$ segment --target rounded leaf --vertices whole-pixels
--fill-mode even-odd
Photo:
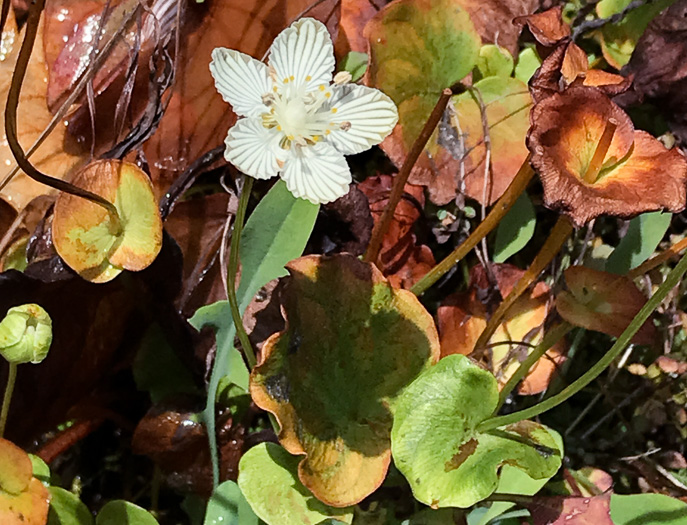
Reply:
[[[82,501],[75,494],[60,487],[50,487],[49,489],[51,496],[50,506],[47,525],[93,525],[94,520],[90,511]]]
[[[288,263],[291,279],[283,300],[288,328],[266,341],[263,347],[263,361],[252,371],[250,389],[252,397],[258,406],[273,413],[281,424],[280,441],[289,453],[306,455],[299,464],[299,478],[319,499],[330,505],[345,506],[357,503],[376,489],[384,480],[390,461],[390,433],[394,402],[399,394],[422,370],[436,361],[439,355],[438,335],[431,316],[412,293],[392,288],[376,267],[347,254],[333,256],[307,256]]]
[[[0,438],[0,490],[10,494],[16,495],[26,490],[31,480],[33,468],[31,461],[27,453],[22,449],[7,440]]]
[[[36,304],[26,304],[8,309],[7,316],[0,322],[0,354],[9,362],[14,364],[33,363],[40,363],[47,356],[52,340],[52,321],[47,312],[40,306]]]
[[[105,208],[83,198],[64,193],[60,194],[56,202],[52,226],[53,239],[57,252],[67,264],[84,278],[93,282],[105,282],[114,278],[124,269],[134,271],[142,270],[152,263],[161,249],[162,241],[162,223],[150,180],[146,174],[134,164],[116,160],[102,160],[91,163],[77,174],[73,181],[75,185],[98,195],[113,203],[118,212],[120,221],[119,226]]]
[[[330,517],[345,523],[351,523],[353,516],[352,508],[332,508],[317,500],[312,494],[300,481],[297,474],[300,459],[291,455],[281,447],[272,443],[262,443],[252,448],[242,456],[239,466],[238,486],[257,516],[270,525],[315,525]]]
[[[97,516],[95,521],[96,525],[120,525],[124,524],[139,525],[159,525],[157,520],[146,510],[134,504],[124,500],[115,500],[107,503],[100,511]]]
[[[414,381],[404,392],[398,402],[392,430],[392,454],[397,467],[409,482],[416,499],[434,508],[445,507],[469,507],[491,495],[497,488],[499,481],[499,470],[502,465],[510,465],[521,469],[533,479],[550,478],[561,466],[561,454],[558,443],[545,427],[530,421],[522,421],[504,428],[481,433],[477,431],[477,425],[492,415],[498,401],[498,392],[495,378],[462,355],[452,355],[444,358]]]

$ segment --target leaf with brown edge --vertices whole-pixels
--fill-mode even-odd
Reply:
[[[528,146],[532,154],[532,163],[543,184],[545,206],[563,212],[579,227],[601,214],[629,218],[644,212],[665,209],[675,213],[684,209],[686,196],[687,162],[677,149],[668,150],[657,140],[644,131],[635,131],[630,118],[599,89],[588,87],[572,87],[561,93],[556,93],[535,105],[531,115],[532,125],[528,139]],[[583,180],[607,124],[611,120],[618,124],[596,180],[590,183]]]
[[[532,105],[532,101],[526,85],[518,79],[503,77],[490,77],[479,81],[473,87],[481,96],[486,117],[491,148],[491,166],[487,173],[485,166],[487,156],[484,140],[484,129],[479,100],[475,94],[469,92],[456,96],[452,100],[454,109],[450,117],[451,126],[464,136],[464,144],[467,154],[463,159],[465,166],[464,193],[484,205],[490,205],[500,198],[512,181],[528,154],[525,141],[529,125],[529,112]],[[485,176],[488,172],[489,178],[485,183]]]
[[[502,388],[536,344],[542,340],[544,322],[549,312],[550,288],[543,282],[538,282],[529,295],[522,295],[510,310],[489,341],[489,368],[497,379],[499,388]],[[486,273],[480,264],[470,270],[470,286],[468,292],[450,295],[437,310],[437,320],[440,336],[442,357],[453,354],[470,355],[480,334],[486,326],[488,314],[487,309],[490,283]],[[558,366],[564,359],[564,345],[560,343],[549,350],[536,364],[520,385],[518,393],[522,395],[538,394],[546,389]],[[491,269],[501,294],[505,297],[525,272],[516,267],[508,264],[492,264]],[[523,341],[524,345],[498,343]]]
[[[17,121],[19,142],[25,151],[29,149],[53,117],[48,109],[46,101],[48,72],[43,53],[43,36],[44,24],[41,20],[31,57],[28,65],[19,100]],[[39,170],[54,177],[62,179],[76,166],[84,162],[86,153],[82,146],[66,132],[65,126],[59,124],[31,157],[31,161]],[[13,71],[15,66],[24,31],[18,32],[11,11],[2,35],[3,51],[8,50],[0,56],[0,127],[0,183],[9,174],[15,164],[5,133],[4,111]],[[52,189],[31,179],[20,170],[10,183],[0,191],[0,196],[20,210],[36,196],[52,192]]]
[[[411,292],[393,289],[375,266],[344,254],[330,257],[313,255],[295,259],[287,267],[292,276],[284,295],[284,310],[287,321],[287,329],[270,337],[263,346],[262,359],[251,375],[250,392],[256,404],[275,415],[281,426],[279,440],[291,454],[306,455],[299,463],[298,474],[301,481],[319,499],[329,505],[343,507],[357,503],[376,489],[384,480],[390,461],[390,434],[395,400],[402,390],[424,369],[437,361],[439,354],[439,341],[432,318]]]
[[[531,513],[533,525],[613,525],[610,515],[610,505],[611,491],[607,493],[591,497],[571,497],[563,496],[535,497],[532,502],[525,505]]]
[[[561,291],[556,298],[556,308],[560,315],[567,321],[578,326],[610,335],[615,337],[619,337],[646,302],[646,298],[629,278],[581,266],[572,266],[565,271],[565,280],[569,291]],[[652,344],[656,339],[656,331],[650,318],[642,326],[631,341],[636,344]]]
[[[33,477],[33,469],[31,461],[27,453],[9,441],[0,438],[0,522],[4,525],[42,525],[46,524],[50,498],[50,494],[45,486],[37,479]]]
[[[77,174],[73,181],[75,185],[98,195],[113,203],[119,214],[120,226],[116,225],[109,213],[105,208],[83,198],[64,193],[60,194],[55,204],[52,231],[53,242],[60,257],[74,270],[86,279],[95,282],[105,282],[114,278],[123,270],[139,271],[151,265],[162,247],[162,223],[150,180],[147,175],[134,164],[113,160],[102,160],[91,163]]]

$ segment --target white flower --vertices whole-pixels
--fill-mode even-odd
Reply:
[[[334,65],[333,46],[328,32],[323,24],[311,18],[304,18],[294,23],[278,35],[271,47],[267,65],[235,50],[219,48],[213,50],[210,69],[217,88],[224,100],[232,105],[235,113],[243,117],[230,129],[226,141],[225,158],[246,174],[263,180],[279,174],[294,195],[316,203],[330,202],[348,193],[351,176],[344,154],[359,153],[382,141],[392,130],[398,119],[397,109],[391,99],[376,89],[346,83],[351,76],[339,73],[332,84]]]

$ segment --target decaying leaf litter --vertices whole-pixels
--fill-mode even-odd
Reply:
[[[687,354],[687,317],[683,291],[687,162],[684,151],[684,1],[472,2],[468,0],[273,0],[261,2],[163,0],[3,1],[0,51],[3,139],[0,145],[0,343],[0,385],[5,391],[0,420],[0,521],[11,523],[290,523],[682,523],[687,517]]]

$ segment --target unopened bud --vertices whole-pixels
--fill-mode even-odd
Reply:
[[[31,363],[39,363],[47,356],[52,340],[52,322],[47,312],[37,304],[26,304],[9,309],[6,316],[0,323],[0,354],[9,362],[14,364]]]

